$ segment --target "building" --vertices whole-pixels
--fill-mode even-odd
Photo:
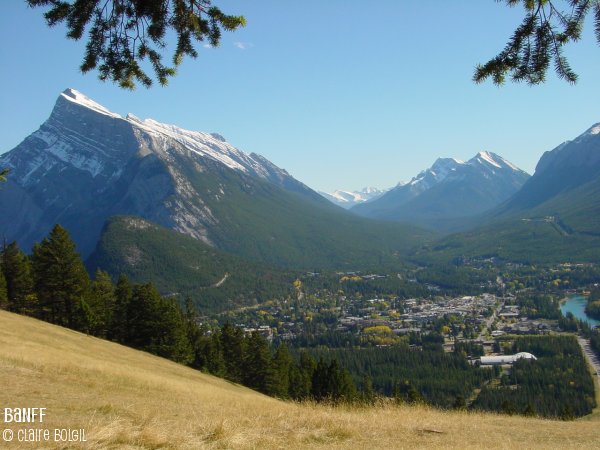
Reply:
[[[514,355],[487,356],[482,356],[480,359],[480,365],[496,365],[515,364],[513,363],[520,359],[534,360],[538,360],[533,354],[525,352],[521,352]]]

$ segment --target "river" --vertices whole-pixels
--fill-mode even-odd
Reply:
[[[560,308],[561,312],[565,317],[568,312],[571,312],[575,318],[586,322],[592,327],[600,326],[600,321],[591,318],[587,316],[585,312],[585,308],[587,301],[586,297],[580,296],[573,296],[561,303]]]

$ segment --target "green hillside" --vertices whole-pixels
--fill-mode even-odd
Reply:
[[[215,249],[198,240],[134,217],[116,216],[107,222],[95,252],[91,255],[87,262],[88,269],[92,272],[97,268],[105,270],[114,276],[125,273],[132,282],[153,282],[163,295],[174,295],[180,298],[191,297],[202,313],[209,313],[244,305],[249,305],[265,301],[275,296],[284,297],[292,292],[293,272],[270,268],[262,264],[250,262]]]

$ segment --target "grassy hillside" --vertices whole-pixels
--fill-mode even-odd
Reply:
[[[110,218],[105,227],[96,249],[86,263],[92,274],[98,267],[115,276],[125,273],[131,281],[138,283],[152,282],[163,295],[174,295],[181,299],[191,296],[201,313],[212,313],[244,305],[250,305],[268,300],[274,297],[284,297],[292,293],[295,276],[291,271],[270,268],[263,264],[251,262],[215,249],[196,239],[135,217],[118,216]]]
[[[334,408],[318,405],[285,403],[266,397],[244,388],[147,354],[31,319],[0,311],[0,403],[3,407],[34,406],[47,408],[47,416],[41,428],[84,428],[88,442],[71,448],[155,449],[160,448],[404,448],[599,448],[600,442],[596,419],[564,422],[498,415],[445,412],[422,407],[384,406],[369,408]],[[36,444],[14,442],[6,448],[41,448]],[[26,425],[3,424],[15,432]],[[51,444],[44,448],[65,448],[59,444]]]

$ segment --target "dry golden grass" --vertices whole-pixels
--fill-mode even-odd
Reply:
[[[256,449],[331,448],[371,449],[382,448],[516,448],[520,449],[537,448],[600,448],[600,432],[595,420],[564,422],[486,414],[446,412],[424,407],[394,406],[334,408],[320,405],[286,403],[266,397],[244,388],[147,354],[34,320],[0,311],[0,407],[47,407],[46,421],[34,427],[86,429],[87,442],[67,448],[113,449],[151,449],[174,448],[191,449],[252,448]],[[66,448],[63,444],[18,443],[14,442],[7,448]],[[1,424],[16,432],[20,426]],[[5,445],[0,436],[0,448]]]

